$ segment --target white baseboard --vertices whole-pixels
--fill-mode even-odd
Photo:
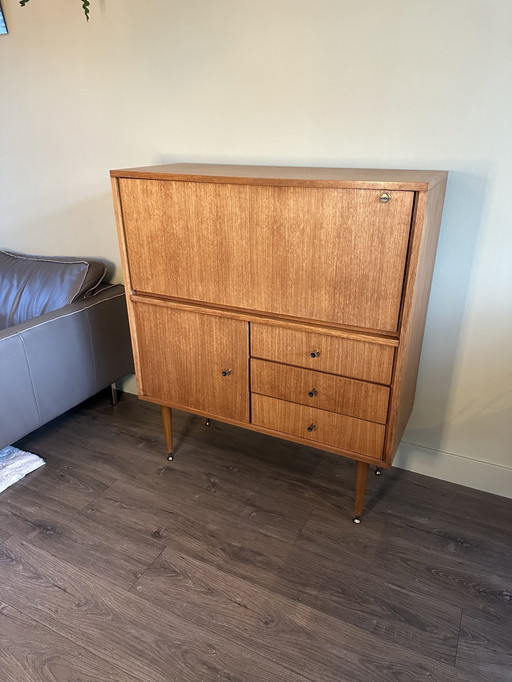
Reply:
[[[512,498],[512,468],[506,467],[424,447],[401,441],[393,466],[447,481],[510,498]]]
[[[121,382],[120,381],[122,390],[130,394],[138,395],[136,379],[134,374],[125,377]]]

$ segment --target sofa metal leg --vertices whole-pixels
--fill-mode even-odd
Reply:
[[[118,401],[118,393],[116,381],[111,384],[111,398],[113,406],[117,405]]]

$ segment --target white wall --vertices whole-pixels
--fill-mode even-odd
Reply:
[[[79,0],[33,0],[22,9],[15,0],[2,0],[10,35],[0,37],[1,245],[31,252],[99,255],[119,264],[108,176],[109,168],[186,160],[274,164],[438,168],[451,170],[415,408],[396,462],[405,467],[512,496],[512,228],[512,154],[510,128],[512,117],[512,3],[508,0],[434,0],[421,3],[408,0],[158,0],[93,0],[89,25],[84,20]]]

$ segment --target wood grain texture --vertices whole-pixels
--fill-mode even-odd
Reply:
[[[302,323],[287,316],[276,316],[272,317],[252,311],[248,312],[240,309],[221,307],[209,307],[192,302],[164,296],[159,297],[148,295],[131,294],[128,299],[135,303],[149,303],[156,305],[195,312],[268,325],[275,325],[289,328],[293,330],[311,332],[364,342],[397,347],[399,343],[396,333],[384,333],[370,332],[361,328],[347,328],[332,324],[328,326],[322,325],[312,322]]]
[[[303,678],[260,657],[248,649],[244,649],[244,656],[227,641],[170,612],[145,602],[125,590],[120,590],[80,571],[23,541],[14,542],[12,539],[0,547],[0,564],[4,581],[3,592],[10,605],[19,606],[22,601],[25,613],[81,647],[95,650],[98,656],[114,664],[129,675],[146,682],[169,682],[169,677],[186,682],[215,679],[224,680],[241,679],[258,682],[274,679],[280,682],[301,682]]]
[[[446,185],[446,181],[440,183],[428,193],[419,193],[415,209],[404,292],[404,297],[400,329],[400,346],[397,352],[390,403],[389,422],[386,436],[385,455],[386,461],[391,463],[408,421],[414,402],[417,377],[434,265]]]
[[[193,504],[183,505],[169,496],[155,494],[129,484],[116,484],[90,506],[87,511],[114,530],[117,524],[124,528],[130,527],[133,533],[149,537],[157,534],[172,551],[173,556],[189,556],[218,569],[222,585],[227,584],[225,574],[241,578],[272,592],[304,604],[401,645],[444,662],[454,664],[461,610],[430,599],[422,599],[406,590],[384,583],[381,578],[346,570],[342,561],[330,561],[317,555],[293,548],[268,537],[258,536],[257,526],[247,524],[245,520],[209,512],[205,515],[200,500]],[[158,560],[144,576],[153,578],[157,572]],[[286,494],[291,476],[289,472],[287,485],[280,485],[281,494]],[[244,485],[241,471],[235,477],[240,485]],[[249,475],[252,481],[257,480],[254,470]],[[295,495],[300,495],[300,487],[294,486]],[[268,488],[268,477],[260,484]],[[274,478],[274,486],[283,479]],[[261,472],[269,473],[268,465]],[[143,579],[138,585],[149,584]]]
[[[33,648],[33,657],[25,657],[22,644],[1,671],[16,669],[17,655],[27,663],[27,680],[40,680],[41,661],[61,657],[63,671],[74,652],[90,651],[90,675],[102,682],[120,670],[122,680],[215,679],[244,682],[262,669],[261,679],[338,679],[390,682],[425,679],[453,682],[502,682],[507,678],[511,648],[508,627],[512,589],[511,501],[402,470],[388,470],[380,477],[368,476],[367,510],[360,528],[350,522],[355,468],[347,459],[216,422],[206,429],[202,419],[175,411],[173,428],[181,453],[171,465],[162,465],[163,438],[159,408],[125,394],[114,409],[106,392],[26,437],[18,446],[42,455],[48,463],[2,494],[0,526],[12,534],[0,557],[0,600],[52,634]],[[137,581],[140,591],[115,578],[126,574],[126,555],[118,551],[122,547],[142,557],[140,548],[153,547],[163,551],[153,562],[147,554],[146,569]],[[83,559],[90,550],[93,557],[103,551],[102,569]],[[69,468],[61,481],[58,473],[64,464]],[[14,641],[17,625],[4,641]],[[63,531],[45,535],[45,527]],[[99,495],[91,499],[96,480]],[[86,482],[87,494],[76,481]],[[82,671],[78,660],[75,681]]]
[[[249,480],[237,481],[225,477],[226,467],[233,467],[232,452],[224,453],[223,448],[228,446],[217,421],[207,430],[202,419],[192,418],[192,423],[179,431],[175,428],[175,437],[180,445],[175,459],[172,464],[162,459],[163,437],[158,410],[158,420],[151,431],[145,422],[146,432],[131,435],[115,429],[110,435],[103,427],[96,440],[89,430],[74,424],[69,428],[62,428],[51,440],[53,447],[45,441],[45,452],[52,448],[51,455],[56,456],[55,450],[62,451],[64,460],[74,458],[74,470],[94,472],[96,476],[113,483],[119,479],[147,489],[156,490],[164,497],[170,497],[185,508],[191,499],[199,502],[206,518],[220,511],[228,512],[266,536],[293,544],[312,510],[312,503],[306,499],[298,497],[291,492],[287,495],[268,493],[262,488],[255,490]],[[202,441],[201,454],[196,452],[194,434],[209,432],[209,438]],[[174,410],[173,422],[184,424],[189,416]],[[82,467],[83,457],[87,457],[87,467]],[[243,434],[244,430],[232,428],[233,432]],[[4,518],[0,506],[0,519]],[[143,403],[147,409],[153,406]],[[104,561],[109,562],[107,552]],[[120,543],[125,535],[120,535]],[[188,462],[191,452],[193,456]]]
[[[168,455],[172,454],[173,450],[172,423],[172,411],[169,407],[162,405],[161,408],[162,421],[164,433],[166,447],[166,451]]]
[[[255,324],[250,324],[251,347],[251,356],[272,361],[384,384],[390,384],[393,363],[394,349],[386,345],[356,341],[331,335],[325,335],[284,326]],[[319,350],[317,357],[311,359],[310,354]]]
[[[67,560],[76,566],[106,580],[108,583],[125,588],[131,586],[158,554],[160,549],[158,542],[151,538],[133,541],[129,533],[120,531],[116,537],[112,537],[107,529],[93,520],[88,515],[43,495],[34,496],[28,489],[7,490],[8,496],[3,496],[0,516],[3,526],[10,529],[12,535],[29,539],[33,547],[37,547],[47,551],[59,559]]]
[[[176,309],[137,303],[133,306],[140,359],[140,394],[165,403],[178,404],[193,410],[206,411],[242,422],[249,420],[248,362],[248,324],[240,321]],[[225,371],[230,373],[225,376],[221,375]]]
[[[387,418],[389,395],[388,387],[329,374],[252,358],[251,363],[251,392],[256,393],[355,417],[384,424]]]
[[[172,180],[194,182],[210,182],[236,184],[253,184],[316,187],[407,190],[408,191],[425,191],[446,179],[447,171],[371,169],[317,168],[309,167],[261,166],[210,164],[187,164],[183,163],[115,170],[110,171],[111,177],[122,178],[136,178]]]
[[[2,682],[103,682],[107,679],[111,682],[137,682],[137,678],[131,676],[72,642],[30,618],[18,610],[4,604],[0,604],[0,665]]]
[[[354,511],[355,517],[360,517],[363,511],[367,482],[369,468],[368,464],[357,460],[356,465],[356,489]]]
[[[445,539],[441,550],[438,537],[431,541],[428,533],[420,532],[415,523],[403,517],[393,522],[387,515],[381,519],[367,513],[365,517],[365,537],[338,521],[337,515],[328,510],[315,509],[309,518],[296,544],[297,548],[313,552],[333,560],[340,559],[340,552],[345,566],[369,575],[393,576],[389,579],[403,589],[410,590],[428,599],[440,600],[450,606],[462,608],[485,608],[498,613],[508,612],[510,605],[509,595],[512,588],[512,577],[500,566],[493,571],[472,562],[462,559],[463,552],[457,551],[456,543]],[[367,507],[373,507],[371,498],[367,503]],[[441,518],[435,524],[444,525]],[[378,506],[386,508],[386,504]]]
[[[399,575],[391,581],[384,580],[379,570],[361,572],[349,561],[345,562],[344,545],[342,540],[338,559],[331,559],[306,551],[303,546],[295,549],[279,572],[279,582],[287,587],[287,593],[279,583],[275,589],[284,594],[297,595],[300,602],[326,614],[349,623],[380,637],[389,643],[395,643],[419,654],[428,656],[439,662],[455,665],[461,609],[431,598],[420,597],[413,589],[402,584]]]
[[[132,286],[136,291],[301,318],[392,332],[397,330],[414,192],[393,192],[389,204],[380,203],[378,190],[345,190],[176,182],[154,180],[120,179],[119,184]]]
[[[314,408],[256,394],[252,394],[251,399],[253,423],[282,433],[295,435],[305,439],[310,439],[312,443],[325,444],[341,448],[372,457],[377,458],[381,456],[384,439],[384,426],[376,423],[361,420]],[[313,430],[308,432],[308,426]]]
[[[57,466],[49,467],[44,466],[37,477],[26,477],[23,481],[23,489],[34,497],[41,494],[60,504],[64,504],[81,510],[85,505],[93,500],[108,488],[108,482],[102,480],[86,471],[81,472],[73,469],[65,460]],[[14,495],[14,489],[2,496],[2,500],[11,499]],[[16,492],[21,488],[17,487]]]
[[[482,680],[493,680],[493,682],[509,682],[512,677],[512,622],[510,616],[510,608],[505,612],[495,612],[484,609],[469,608],[463,610],[460,634],[457,650],[457,665],[460,669],[472,674]]]
[[[293,603],[268,591],[217,571],[203,562],[166,550],[132,590],[154,604],[164,604],[175,614],[185,613],[195,623],[231,639],[237,639],[243,646],[255,646],[266,659],[272,661],[281,660],[283,650],[288,652],[288,665],[293,671],[312,681],[339,682],[341,670],[344,678],[356,682],[380,682],[384,680],[399,680],[405,673],[415,679],[426,678],[441,681],[460,678],[454,669],[444,665],[434,666],[420,655],[411,656],[406,650],[397,647],[391,656],[378,638],[366,633],[364,647],[360,645],[358,629],[343,624],[298,602]]]

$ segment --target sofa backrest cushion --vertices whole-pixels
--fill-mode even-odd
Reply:
[[[53,311],[91,294],[103,279],[106,273],[106,265],[98,260],[36,256],[0,250],[0,330],[26,322],[45,313]]]

